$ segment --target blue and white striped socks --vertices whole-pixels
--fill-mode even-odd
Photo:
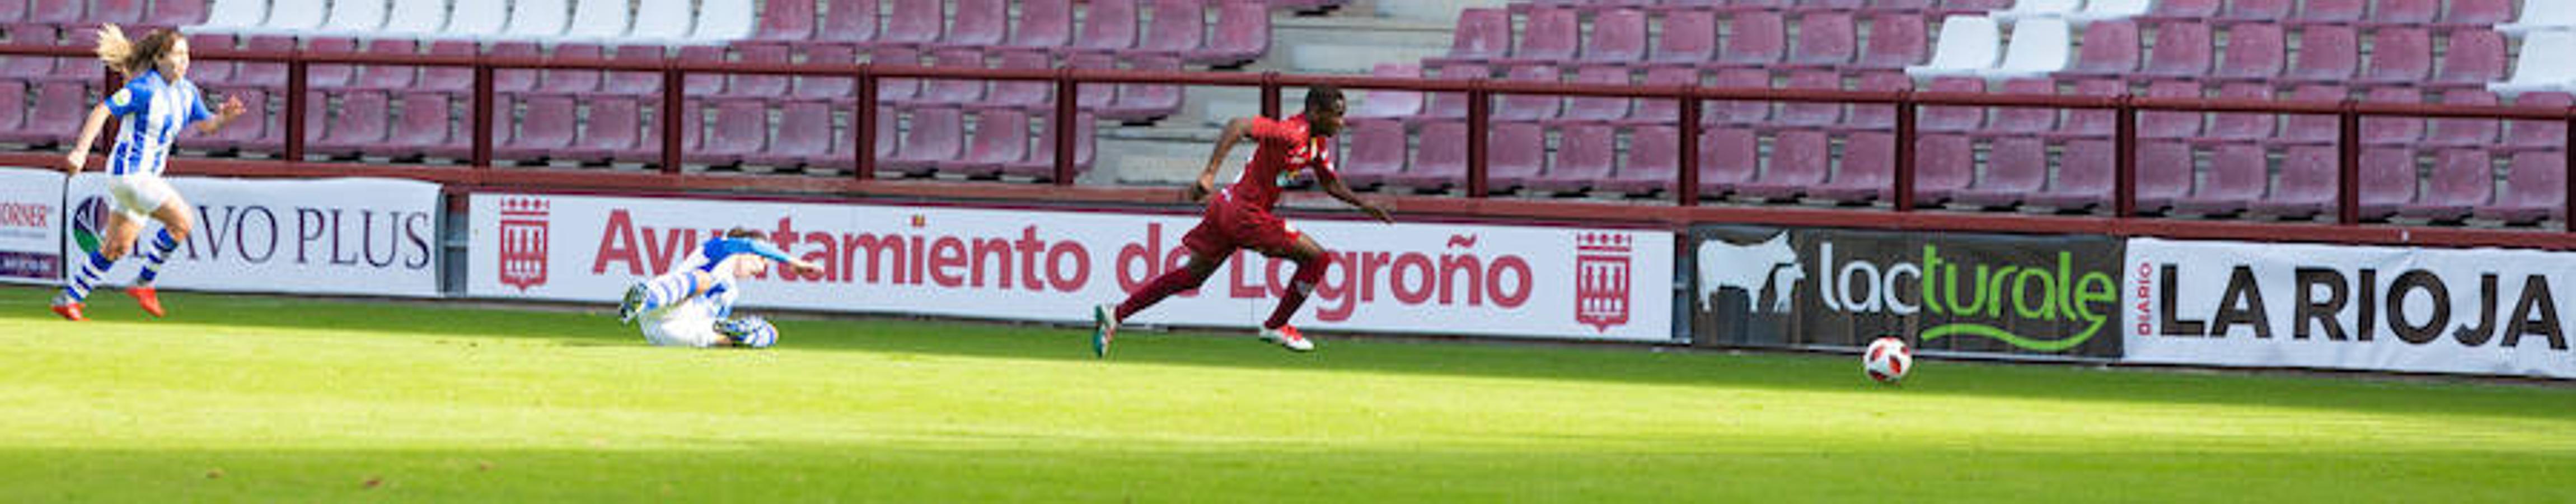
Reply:
[[[683,273],[662,276],[647,280],[644,284],[645,298],[639,310],[646,311],[653,310],[676,303],[695,293],[699,286],[695,275]]]
[[[151,247],[144,252],[145,265],[138,277],[138,285],[149,286],[154,283],[161,269],[178,246],[176,240],[165,227],[159,231]]]
[[[64,304],[80,303],[88,296],[100,277],[114,264],[96,251],[89,251],[87,255],[88,261],[79,261],[74,275],[65,286],[62,295]]]

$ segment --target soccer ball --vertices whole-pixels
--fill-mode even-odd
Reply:
[[[1910,350],[1903,340],[1895,337],[1881,337],[1872,342],[1867,348],[1863,356],[1863,368],[1867,376],[1876,381],[1887,384],[1896,384],[1913,368]]]

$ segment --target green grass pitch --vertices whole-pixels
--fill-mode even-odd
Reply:
[[[147,321],[120,292],[100,292],[89,324],[62,323],[42,308],[49,290],[0,287],[0,489],[0,502],[697,501],[1002,502],[2576,502],[2576,388],[2439,381],[2098,369],[1927,361],[1904,388],[1871,385],[1848,357],[1325,339],[1317,354],[1289,354],[1248,337],[1130,332],[1106,363],[1090,358],[1086,331],[1039,326],[921,321],[782,321],[782,346],[769,352],[653,349],[605,315],[246,296],[169,294],[172,319]]]

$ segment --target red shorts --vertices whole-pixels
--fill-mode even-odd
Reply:
[[[1204,212],[1202,221],[1183,237],[1183,245],[1196,255],[1225,257],[1240,249],[1251,249],[1267,255],[1279,255],[1292,248],[1302,234],[1288,226],[1286,222],[1267,211],[1235,202],[1230,198],[1221,195],[1211,200]]]

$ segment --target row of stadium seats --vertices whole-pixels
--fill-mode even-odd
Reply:
[[[174,27],[198,23],[206,17],[206,0],[147,0],[119,0],[83,0],[0,0],[0,25],[39,24],[63,28],[104,23],[153,27]]]

